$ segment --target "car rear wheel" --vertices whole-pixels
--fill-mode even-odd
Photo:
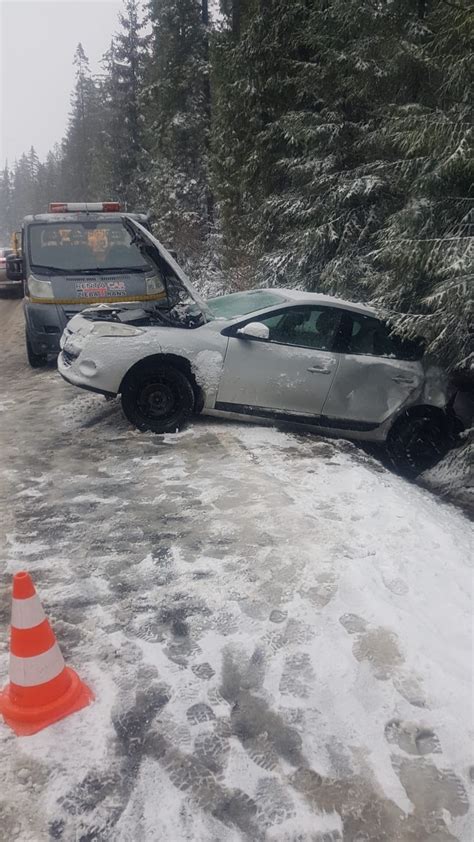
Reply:
[[[133,371],[127,378],[122,390],[121,401],[124,414],[130,422],[141,431],[151,431],[156,433],[175,432],[182,428],[188,418],[193,412],[195,399],[192,386],[185,374],[175,367],[158,363]]]
[[[33,350],[30,338],[26,330],[26,346],[27,356],[29,364],[32,368],[36,368],[43,367],[47,365],[47,355],[36,354]]]
[[[450,444],[450,439],[447,421],[442,414],[433,414],[428,412],[419,415],[400,418],[392,428],[387,439],[387,450],[390,458],[395,467],[405,476],[414,477],[426,470],[432,468],[448,451]]]

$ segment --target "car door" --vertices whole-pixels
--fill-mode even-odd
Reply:
[[[293,305],[258,317],[258,322],[268,326],[270,338],[266,339],[238,335],[237,330],[257,318],[247,319],[225,331],[229,338],[215,409],[260,415],[273,414],[297,414],[303,416],[319,416],[331,386],[338,364],[338,356],[331,350],[339,328],[342,311],[322,305],[312,306]]]
[[[419,361],[423,350],[415,343],[403,342],[390,335],[389,328],[377,318],[353,311],[345,311],[337,343],[340,359],[339,365],[323,410],[324,416],[332,420],[334,426],[341,419],[341,428],[353,425],[354,429],[375,428],[413,399],[422,386],[423,370]]]

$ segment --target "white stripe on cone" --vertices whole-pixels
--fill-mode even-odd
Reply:
[[[9,676],[12,683],[25,687],[30,687],[47,682],[55,678],[61,673],[65,666],[63,657],[56,641],[51,648],[42,654],[30,657],[20,657],[10,654],[10,667]]]
[[[36,626],[43,622],[45,618],[45,614],[37,594],[25,599],[17,599],[13,598],[12,603],[12,607],[11,624],[14,628],[21,629],[31,628]]]

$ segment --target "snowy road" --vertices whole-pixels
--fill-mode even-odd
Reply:
[[[31,572],[67,660],[95,690],[95,704],[33,737],[18,739],[0,723],[0,840],[34,842],[57,839],[67,842],[228,842],[268,840],[291,842],[442,842],[472,839],[469,789],[474,781],[471,665],[472,531],[461,513],[389,473],[351,445],[249,426],[198,421],[177,437],[136,433],[123,421],[118,405],[65,386],[53,369],[32,372],[24,361],[20,303],[0,300],[2,363],[0,405],[1,442],[0,683],[7,680],[11,573],[25,567]]]

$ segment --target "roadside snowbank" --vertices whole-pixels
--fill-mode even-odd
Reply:
[[[439,462],[434,468],[421,475],[418,480],[421,485],[455,503],[463,508],[472,515],[474,515],[474,430],[472,429],[466,433],[466,443],[455,449],[451,450],[444,459]]]

